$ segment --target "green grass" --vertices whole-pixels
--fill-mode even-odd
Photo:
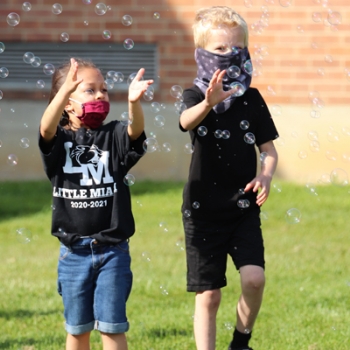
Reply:
[[[267,281],[263,303],[254,331],[251,346],[259,350],[350,350],[350,328],[348,324],[350,305],[350,219],[350,199],[349,188],[332,186],[317,187],[317,196],[306,190],[305,186],[281,182],[281,192],[271,191],[270,198],[262,208],[268,219],[262,221],[266,252],[266,271]],[[43,182],[0,183],[0,255],[2,259],[0,290],[0,349],[19,350],[53,350],[64,349],[65,337],[61,300],[56,291],[56,268],[58,253],[58,241],[50,235],[51,189],[48,180]],[[127,335],[130,349],[153,350],[178,350],[195,349],[192,329],[194,294],[186,292],[186,268],[181,217],[180,212],[183,183],[166,183],[140,182],[132,186],[133,208],[137,230],[130,242],[134,277],[133,289],[128,304],[128,315],[131,326]],[[238,275],[230,262],[227,270],[228,286],[223,289],[223,297],[217,320],[217,350],[227,349],[234,324],[235,305],[239,294]],[[290,224],[285,221],[285,212],[291,208],[298,208],[302,215],[300,223]],[[26,244],[19,241],[17,231],[21,227],[32,233],[31,241]],[[101,349],[98,332],[92,332],[91,349]]]

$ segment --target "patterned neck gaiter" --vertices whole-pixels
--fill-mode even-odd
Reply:
[[[253,69],[249,53],[248,48],[240,49],[233,48],[231,53],[223,55],[215,54],[203,49],[197,48],[195,51],[195,59],[198,67],[197,76],[194,81],[194,84],[199,87],[201,91],[205,94],[213,74],[218,69],[222,70],[226,69],[226,74],[223,79],[223,90],[226,91],[233,89],[234,93],[222,102],[213,107],[214,111],[219,114],[225,112],[234,102],[237,97],[243,95],[244,93],[249,87],[251,83],[252,73]]]

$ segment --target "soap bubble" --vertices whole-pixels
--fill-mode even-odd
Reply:
[[[273,105],[271,108],[271,114],[274,116],[280,116],[282,114],[282,110],[281,106],[277,105]]]
[[[230,137],[230,132],[227,130],[223,130],[222,133],[222,138],[225,139],[229,139]]]
[[[218,139],[222,137],[222,130],[218,129],[216,130],[215,130],[214,134],[215,138],[219,138]]]
[[[313,118],[319,118],[321,114],[320,115],[320,111],[314,110],[313,109],[310,113],[310,116]]]
[[[154,96],[154,88],[151,84],[150,87],[149,85],[143,95],[143,99],[147,101],[149,101],[153,100]]]
[[[296,224],[300,223],[301,219],[301,212],[296,208],[291,208],[286,211],[285,216],[286,222],[290,224]]]
[[[186,211],[185,209],[183,213],[184,217],[186,217],[187,218],[191,216],[191,211],[186,209]]]
[[[123,45],[125,49],[130,50],[134,47],[134,41],[132,39],[128,38],[124,40]]]
[[[36,55],[31,63],[32,66],[35,67],[39,67],[41,65],[41,61],[40,57],[37,56]]]
[[[133,20],[131,16],[129,15],[124,15],[122,18],[122,24],[125,26],[130,26],[132,24]]]
[[[339,25],[341,23],[342,19],[342,17],[340,13],[335,11],[329,11],[328,14],[327,18],[328,22],[332,25]]]
[[[203,136],[207,135],[208,131],[206,127],[204,126],[199,126],[197,130],[197,132],[199,136]]]
[[[54,3],[56,4],[52,5],[52,10],[53,14],[56,14],[57,15],[62,13],[62,5],[58,3]]]
[[[69,40],[69,34],[66,32],[62,32],[60,35],[60,40],[63,42],[68,42]]]
[[[192,207],[195,209],[199,209],[200,207],[200,203],[196,201],[192,203]]]
[[[129,85],[130,85],[132,81],[133,81],[137,74],[138,73],[131,73],[128,78],[127,83]]]
[[[155,113],[158,113],[161,109],[161,107],[159,103],[157,102],[152,102],[150,106],[151,111]]]
[[[242,130],[246,130],[248,129],[250,125],[248,121],[246,120],[242,120],[240,123],[240,127]]]
[[[0,43],[0,54],[4,52],[5,50],[5,44],[1,42]]]
[[[0,78],[6,78],[9,74],[9,70],[5,67],[1,67],[0,70]]]
[[[102,38],[106,40],[110,39],[112,35],[110,31],[108,30],[104,30],[102,33]]]
[[[247,74],[252,75],[253,71],[253,66],[251,60],[247,60],[243,65],[243,69]]]
[[[25,228],[20,228],[16,230],[17,236],[18,241],[22,243],[26,244],[30,242],[32,238],[32,234],[31,231]]]
[[[184,149],[185,153],[190,154],[192,154],[194,151],[194,147],[191,143],[187,143],[186,145],[185,143]]]
[[[11,13],[7,16],[7,23],[11,26],[17,26],[20,22],[20,16],[16,13],[13,12]]]
[[[4,99],[3,98],[3,93],[0,89],[0,100]],[[0,109],[0,111],[1,111],[1,110]]]
[[[337,168],[333,170],[330,175],[330,179],[331,183],[337,186],[345,186],[349,184],[348,174],[347,173],[344,169],[338,168]]]
[[[254,144],[255,142],[255,135],[253,133],[249,132],[245,134],[244,137],[244,141],[249,144]]]
[[[23,56],[23,61],[28,64],[31,64],[34,60],[35,55],[31,52],[26,52]]]
[[[113,79],[115,83],[122,83],[124,81],[124,77],[123,73],[119,72],[115,72],[112,78]]]
[[[143,252],[141,255],[143,260],[147,261],[145,262],[150,262],[151,260],[151,259],[148,252]]]
[[[169,294],[167,290],[165,289],[166,288],[161,285],[160,288],[162,294],[164,295],[168,295]]]
[[[168,232],[168,230],[167,223],[165,222],[160,222],[159,225],[160,229],[164,232]]]
[[[241,69],[239,67],[235,66],[230,66],[226,71],[227,75],[231,78],[237,78],[241,73]]]
[[[242,96],[245,92],[245,88],[242,83],[236,82],[234,82],[230,84],[231,94],[236,97]]]
[[[125,185],[130,186],[134,185],[135,181],[135,177],[131,174],[127,174],[126,176],[125,174],[123,181]]]
[[[22,10],[26,12],[29,12],[31,10],[32,6],[30,2],[24,2],[22,5]]]
[[[95,13],[98,15],[104,15],[107,11],[107,6],[103,3],[98,3],[97,5],[96,3],[95,9]]]
[[[106,87],[108,91],[113,89],[114,85],[114,80],[112,79],[106,79],[105,81]]]
[[[166,142],[164,144],[163,142],[162,149],[163,151],[167,153],[171,151],[171,147],[170,143]]]
[[[313,12],[312,16],[312,20],[316,23],[318,23],[322,22],[322,13],[318,12]]]
[[[20,142],[20,146],[23,148],[28,148],[29,146],[30,141],[29,140],[28,138],[21,138]]]
[[[121,115],[120,119],[120,123],[125,126],[131,125],[133,121],[132,118],[129,117],[129,113],[127,112],[123,112]]]
[[[247,199],[239,199],[237,202],[237,206],[242,209],[248,208],[250,205],[250,201]]]
[[[253,0],[244,0],[244,4],[247,8],[251,8],[253,6],[252,1]]]
[[[259,160],[260,158],[260,162],[262,166],[265,164],[265,161],[268,155],[268,153],[266,152],[261,152],[260,155]]]
[[[315,185],[312,183],[306,183],[305,187],[306,189],[311,195],[318,196],[318,193],[317,193]]]
[[[18,159],[16,155],[15,154],[12,154],[8,155],[7,159],[7,163],[12,166],[14,166],[18,164]]]
[[[159,115],[157,115],[156,117],[155,115],[154,121],[154,125],[158,127],[163,127],[165,124],[165,118],[163,116]]]
[[[55,68],[53,64],[49,63],[48,63],[46,64],[45,64],[43,68],[43,73],[44,71],[45,75],[49,75],[49,76],[53,74],[55,72]]]
[[[300,150],[298,154],[299,158],[304,159],[306,159],[308,155],[306,151],[304,150]]]
[[[279,0],[280,5],[283,7],[288,7],[292,5],[292,0]]]
[[[158,12],[154,12],[153,17],[153,18],[158,20],[159,18],[160,20],[160,14]]]
[[[38,80],[36,83],[36,87],[40,89],[43,89],[45,86],[45,82],[42,80]]]
[[[145,152],[150,153],[155,152],[158,148],[158,143],[156,139],[152,137],[148,138],[143,142],[143,148]]]
[[[171,96],[177,98],[181,98],[183,93],[183,91],[182,87],[178,85],[175,85],[171,87],[170,92]]]

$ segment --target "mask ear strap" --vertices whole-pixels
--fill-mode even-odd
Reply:
[[[83,104],[76,100],[75,99],[69,98],[69,100],[70,100],[77,103],[81,105],[82,108],[83,106]]]

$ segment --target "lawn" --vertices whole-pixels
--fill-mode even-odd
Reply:
[[[267,280],[263,305],[253,333],[252,348],[260,350],[341,350],[350,349],[349,311],[350,307],[350,219],[350,197],[349,188],[345,186],[325,185],[312,188],[300,185],[281,182],[275,182],[268,201],[262,208],[262,217],[266,254],[266,274]],[[56,291],[56,269],[59,245],[57,239],[50,236],[51,193],[49,181],[37,182],[0,182],[0,229],[2,240],[0,251],[3,263],[0,267],[1,280],[0,287],[0,349],[19,350],[53,350],[64,349],[65,334],[61,300]],[[192,329],[194,294],[186,292],[186,266],[180,209],[183,183],[155,182],[137,182],[131,187],[137,231],[130,241],[134,279],[133,289],[128,304],[128,315],[131,327],[128,333],[129,349],[154,350],[178,350],[195,349]],[[217,320],[217,350],[225,350],[230,340],[234,325],[235,305],[239,294],[238,275],[230,262],[227,271],[228,286],[223,289],[223,297]],[[98,332],[92,332],[91,349],[101,349]]]

